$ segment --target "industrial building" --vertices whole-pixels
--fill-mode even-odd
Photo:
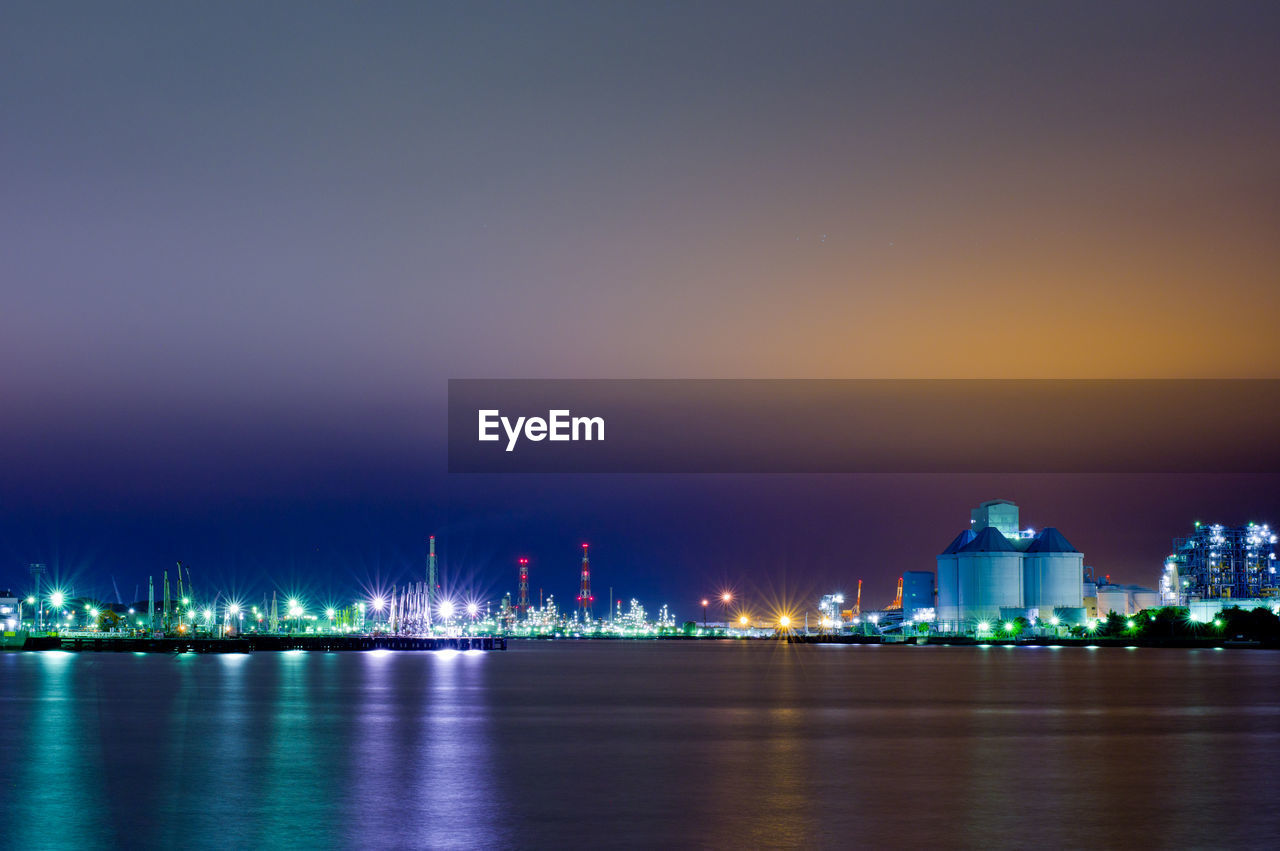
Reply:
[[[1160,596],[1157,590],[1137,585],[1114,584],[1102,582],[1096,585],[1093,606],[1086,604],[1094,617],[1105,617],[1110,614],[1131,615],[1144,610],[1160,607]]]
[[[970,528],[962,531],[937,557],[937,593],[936,624],[940,632],[969,632],[977,629],[979,624],[1023,617],[1032,622],[1056,620],[1064,624],[1082,623],[1086,617],[1083,605],[1084,558],[1057,529],[1051,527],[1037,532],[1019,529],[1019,507],[1010,500],[987,500],[972,511]]]
[[[1233,606],[1244,608],[1276,608],[1280,600],[1280,578],[1277,574],[1276,535],[1268,524],[1249,523],[1242,527],[1227,527],[1221,524],[1202,524],[1197,521],[1191,535],[1174,539],[1170,555],[1166,558],[1160,584],[1160,601],[1165,605],[1188,607],[1193,619],[1204,621],[1212,619],[1221,609]]]
[[[902,576],[902,612],[904,620],[930,622],[935,619],[935,599],[934,574],[930,571],[905,571]]]

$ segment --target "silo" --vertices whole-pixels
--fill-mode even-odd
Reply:
[[[1083,555],[1073,547],[1057,529],[1049,527],[1040,532],[1027,548],[1024,554],[1024,587],[1025,603],[1028,608],[1039,610],[1038,617],[1044,621],[1052,617],[1055,608],[1079,608],[1083,606]]]
[[[1002,607],[1019,608],[1023,606],[1023,583],[1022,555],[995,527],[987,527],[978,532],[973,540],[959,548],[957,555],[959,586],[959,619],[969,627],[978,621],[998,619]]]
[[[1061,625],[1068,626],[1080,626],[1086,623],[1088,616],[1085,608],[1081,607],[1056,607],[1053,611],[1051,617],[1056,617]]]
[[[1111,611],[1124,616],[1129,613],[1129,595],[1125,588],[1115,585],[1099,585],[1097,589],[1097,609],[1099,617],[1105,618]]]
[[[1147,609],[1160,608],[1160,595],[1156,590],[1139,586],[1129,586],[1128,590],[1131,608],[1131,612],[1136,612]]]
[[[959,615],[958,550],[975,538],[975,533],[968,528],[957,536],[951,543],[937,558],[937,625],[939,630],[945,632],[956,631]]]

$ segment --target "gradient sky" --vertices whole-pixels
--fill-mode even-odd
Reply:
[[[920,477],[446,477],[443,473],[444,380],[461,377],[1280,377],[1280,110],[1280,8],[1273,3],[550,3],[6,4],[0,12],[0,150],[6,166],[0,218],[0,584],[22,585],[26,562],[41,561],[103,594],[113,575],[124,593],[179,557],[223,583],[331,587],[418,570],[424,535],[440,533],[451,568],[491,593],[514,589],[514,557],[531,556],[535,586],[569,597],[580,540],[596,545],[597,583],[679,608],[725,580],[762,595],[867,581],[885,601],[900,570],[927,567],[981,498],[1020,500],[1030,523],[1059,526],[1101,572],[1149,584],[1170,541],[1195,519],[1280,521],[1276,478]]]

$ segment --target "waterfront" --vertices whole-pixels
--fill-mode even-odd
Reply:
[[[1085,648],[802,646],[765,642],[512,642],[508,653],[303,653],[201,655],[0,653],[0,746],[8,759],[0,799],[14,846],[255,847],[306,842],[325,847],[527,847],[569,843],[638,846],[848,846],[926,842],[941,847],[1267,846],[1280,820],[1253,792],[1280,758],[1280,654],[1269,651]]]

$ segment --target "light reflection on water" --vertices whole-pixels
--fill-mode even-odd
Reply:
[[[1251,845],[1278,825],[1272,809],[1254,807],[1250,791],[1280,757],[1280,653],[1165,650],[1132,653],[1105,648],[991,653],[971,648],[829,648],[710,642],[529,642],[502,653],[270,653],[213,655],[0,653],[0,751],[6,757],[0,807],[15,848],[44,848],[78,836],[82,845],[266,847],[308,843],[331,847],[502,847],[599,843],[647,846],[781,846],[927,843],[944,846]]]

